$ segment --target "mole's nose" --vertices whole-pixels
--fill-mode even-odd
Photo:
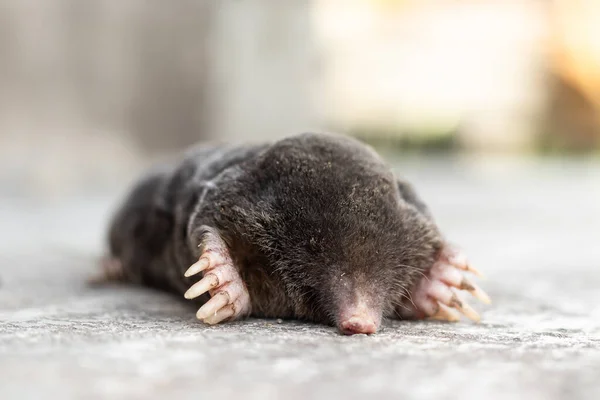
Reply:
[[[376,332],[377,326],[375,322],[371,319],[365,316],[357,316],[355,315],[340,323],[340,328],[341,332],[348,335],[359,334],[372,334]]]

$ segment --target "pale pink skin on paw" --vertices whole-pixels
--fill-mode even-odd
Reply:
[[[216,324],[224,321],[237,319],[249,315],[251,311],[250,297],[246,286],[233,263],[226,245],[217,234],[211,232],[206,234],[202,245],[203,249],[198,261],[189,268],[184,275],[187,277],[203,272],[203,278],[195,284],[183,295],[187,299],[193,299],[207,292],[212,296],[197,312],[197,318],[208,324]]]
[[[474,321],[478,322],[480,317],[464,298],[461,291],[466,291],[481,301],[487,304],[491,302],[489,296],[468,278],[464,275],[467,271],[481,277],[481,273],[471,266],[463,252],[447,245],[442,251],[440,257],[424,277],[420,280],[411,294],[412,309],[403,311],[417,318],[428,318],[449,321],[460,321],[461,314]]]

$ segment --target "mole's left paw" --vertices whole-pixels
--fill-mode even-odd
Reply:
[[[459,321],[461,313],[470,319],[477,322],[481,319],[477,313],[459,294],[460,289],[470,293],[476,298],[487,304],[491,302],[489,296],[481,289],[464,275],[463,270],[481,276],[480,272],[471,266],[462,252],[447,246],[443,250],[439,259],[417,285],[413,291],[411,297],[416,309],[416,316],[449,321]]]
[[[184,296],[187,299],[197,298],[208,291],[211,297],[197,312],[197,318],[208,324],[216,324],[227,319],[231,320],[247,316],[250,312],[250,298],[246,286],[233,263],[228,250],[224,242],[214,230],[207,228],[201,245],[202,251],[198,262],[194,264],[185,272],[185,276],[190,277],[203,271],[203,278],[188,289]]]

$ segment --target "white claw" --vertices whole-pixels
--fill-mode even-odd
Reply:
[[[455,322],[460,320],[460,316],[454,309],[450,308],[443,304],[437,301],[438,308],[437,312],[429,318],[435,320],[447,321],[451,322]]]
[[[479,277],[483,279],[484,275],[481,272],[470,264],[467,258],[463,252],[456,249],[449,248],[451,249],[446,250],[445,255],[448,262],[457,268],[466,271],[470,272]]]
[[[480,322],[480,317],[478,313],[467,303],[459,298],[455,292],[448,305],[451,307],[455,308],[463,314],[468,318],[476,322]]]
[[[216,324],[234,315],[234,308],[233,304],[228,306],[227,306],[220,309],[203,320],[206,324],[212,325]]]
[[[468,291],[472,295],[479,300],[486,304],[491,304],[491,299],[487,293],[485,292],[475,284],[470,281],[466,278],[463,278],[463,280],[459,288],[459,289]]]
[[[467,260],[462,254],[460,254],[449,257],[448,262],[457,268],[472,273],[480,278],[484,278],[484,274],[471,265]]]
[[[203,279],[196,283],[187,290],[183,296],[187,299],[192,299],[197,297],[203,294],[214,287],[218,286],[219,281],[216,275],[212,274],[207,274]]]
[[[485,275],[477,269],[470,264],[467,264],[465,270],[472,273],[481,279],[484,279],[485,281]]]
[[[215,295],[199,309],[196,315],[198,319],[203,320],[211,315],[216,313],[222,308],[226,306],[229,302],[229,294],[223,290]]]
[[[210,262],[208,258],[204,257],[202,257],[187,270],[184,275],[185,277],[189,277],[195,275],[204,270],[210,265]]]
[[[467,264],[467,259],[465,255],[461,252],[457,252],[448,256],[448,262],[453,265],[457,267],[463,267],[460,269],[466,269],[464,268]]]

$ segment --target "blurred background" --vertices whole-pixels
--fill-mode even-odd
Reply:
[[[293,1],[245,0],[184,0],[173,2],[136,0],[51,0],[0,0],[0,188],[3,193],[61,196],[84,187],[110,187],[137,174],[149,161],[203,140],[248,141],[272,139],[307,130],[325,130],[353,134],[391,152],[494,155],[551,154],[588,155],[596,153],[600,142],[600,5],[596,0],[331,0]]]
[[[271,393],[290,400],[325,393],[342,393],[343,398],[414,398],[447,399],[459,392],[463,400],[489,398],[532,399],[600,399],[600,245],[600,0],[0,0],[0,391],[2,399],[76,398],[93,399],[196,397],[267,399]],[[97,257],[104,251],[106,226],[125,189],[148,165],[168,158],[199,141],[241,142],[271,140],[308,130],[333,131],[353,135],[373,144],[390,162],[396,172],[411,181],[431,209],[445,237],[462,248],[488,279],[480,283],[495,303],[489,306],[471,303],[483,317],[482,324],[398,324],[372,339],[346,340],[329,328],[259,320],[208,328],[196,322],[192,311],[175,298],[124,288],[89,289],[84,282],[97,271]]]

